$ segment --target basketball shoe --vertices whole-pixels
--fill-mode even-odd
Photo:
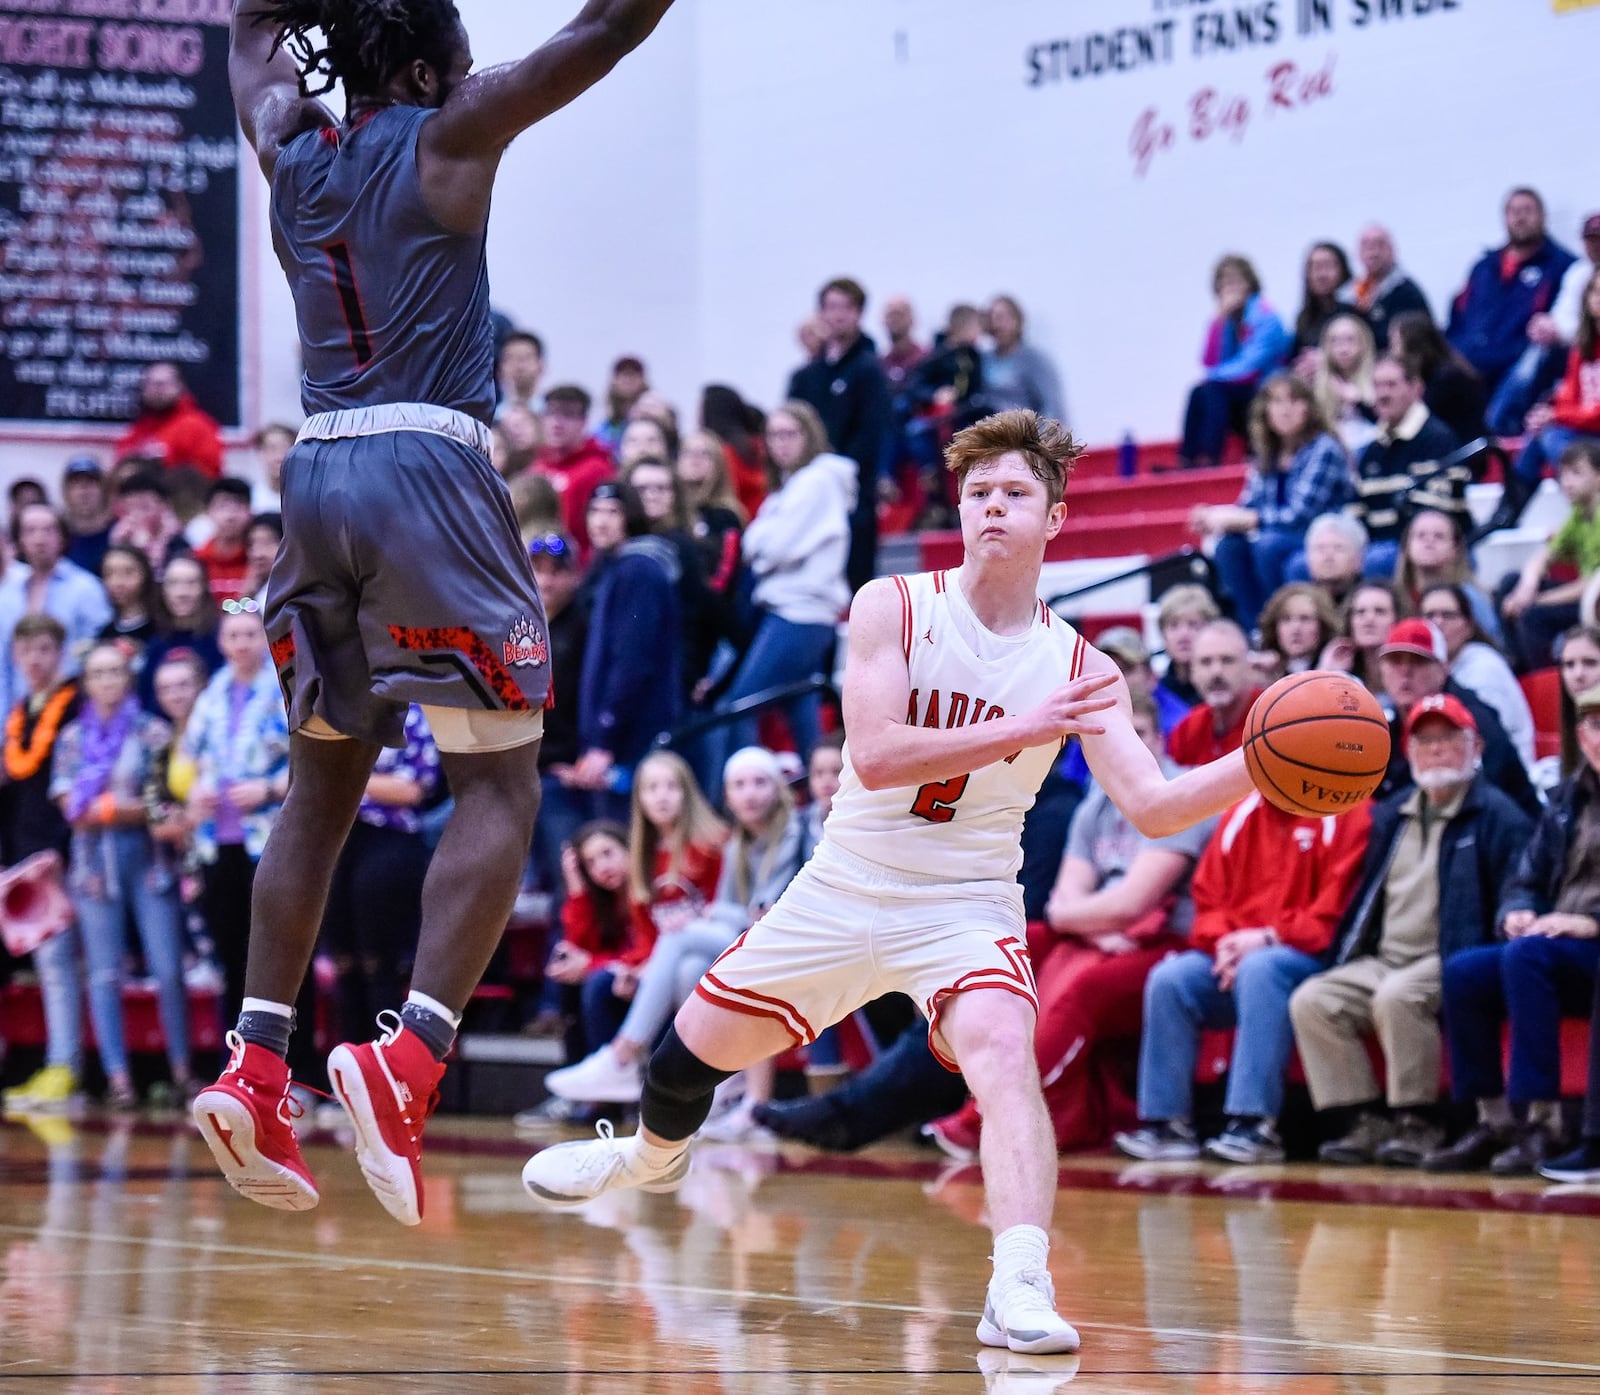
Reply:
[[[1014,1352],[1036,1354],[1077,1352],[1080,1345],[1079,1333],[1056,1313],[1053,1281],[1045,1269],[1029,1269],[1004,1286],[992,1280],[987,1291],[984,1313],[977,1329],[978,1339],[986,1346],[1005,1347]]]
[[[544,1207],[557,1210],[572,1209],[616,1189],[633,1188],[659,1193],[676,1191],[690,1171],[688,1142],[663,1170],[652,1170],[640,1159],[637,1138],[616,1139],[611,1123],[603,1118],[597,1123],[597,1139],[559,1144],[535,1154],[525,1165],[521,1177],[529,1194]]]
[[[419,1225],[424,1212],[424,1189],[420,1166],[422,1132],[439,1099],[437,1087],[444,1070],[422,1039],[404,1027],[396,1013],[384,1012],[377,1020],[384,1033],[374,1042],[338,1045],[330,1054],[327,1066],[334,1091],[354,1127],[356,1156],[367,1185],[391,1216],[405,1225]]]
[[[192,1117],[229,1184],[248,1199],[273,1209],[302,1211],[314,1208],[320,1199],[316,1184],[301,1154],[291,1120],[297,1106],[289,1094],[290,1075],[287,1063],[267,1048],[247,1042],[231,1031],[225,1039],[233,1054],[219,1079],[199,1092],[192,1105]]]

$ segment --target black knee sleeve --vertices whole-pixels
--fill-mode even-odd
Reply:
[[[649,1132],[666,1141],[686,1140],[699,1129],[708,1116],[716,1087],[734,1073],[714,1069],[701,1060],[681,1041],[674,1027],[670,1027],[649,1061],[641,1101],[641,1124]]]

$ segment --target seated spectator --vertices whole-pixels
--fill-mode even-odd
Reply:
[[[545,1083],[550,1092],[563,1098],[592,1103],[633,1103],[640,1097],[644,1059],[676,1009],[694,990],[703,972],[774,903],[799,869],[803,824],[774,755],[760,747],[747,747],[730,756],[725,772],[724,797],[736,828],[725,849],[716,896],[702,917],[660,936],[641,973],[638,987],[624,1022],[609,1044],[572,1066],[551,1073]]]
[[[509,481],[520,479],[534,465],[546,441],[542,418],[532,408],[518,405],[504,410],[498,417],[491,431],[491,462],[501,477]]]
[[[1288,1004],[1294,989],[1325,966],[1336,927],[1350,901],[1367,841],[1371,815],[1365,804],[1338,818],[1291,817],[1254,793],[1226,813],[1199,862],[1191,888],[1195,909],[1189,949],[1161,961],[1146,981],[1138,1082],[1139,1130],[1116,1135],[1114,1143],[1127,1156],[1150,1160],[1198,1158],[1202,1150],[1193,1126],[1194,1077],[1201,1031],[1210,1027],[1236,1029],[1227,1085],[1225,1130],[1203,1146],[1207,1157],[1230,1163],[1280,1163],[1285,1155],[1276,1131],[1293,1041]]]
[[[251,507],[253,513],[281,513],[282,470],[287,454],[296,441],[296,429],[280,423],[270,423],[263,426],[255,433],[252,442],[261,470],[261,476],[252,486]]]
[[[1204,539],[1215,540],[1214,563],[1221,586],[1233,602],[1236,620],[1248,631],[1255,629],[1264,600],[1283,584],[1291,560],[1303,548],[1306,531],[1314,517],[1341,508],[1352,492],[1350,465],[1343,448],[1323,417],[1307,384],[1285,372],[1271,377],[1250,409],[1250,434],[1255,462],[1238,501],[1235,505],[1198,505],[1191,514],[1191,528]]]
[[[1319,656],[1339,633],[1339,618],[1323,590],[1310,582],[1288,583],[1272,595],[1262,613],[1260,652],[1252,657],[1258,681],[1268,684],[1283,676],[1307,671],[1318,666]]]
[[[1527,698],[1500,649],[1483,633],[1474,616],[1465,589],[1457,584],[1429,588],[1421,598],[1420,617],[1436,626],[1446,642],[1451,680],[1475,694],[1496,712],[1521,759],[1531,771],[1535,761],[1535,723]]]
[[[97,639],[117,640],[129,657],[136,685],[142,683],[149,646],[167,626],[166,612],[147,556],[137,549],[116,545],[106,549],[100,576],[113,612],[112,619],[100,630]]]
[[[1470,272],[1466,284],[1452,303],[1447,331],[1450,342],[1479,372],[1490,395],[1487,426],[1494,435],[1513,436],[1522,433],[1526,412],[1560,375],[1560,355],[1528,338],[1531,318],[1552,307],[1564,276],[1577,258],[1547,236],[1544,203],[1537,191],[1520,187],[1509,194],[1503,207],[1507,244],[1486,253]]]
[[[597,486],[588,505],[588,526],[596,557],[584,586],[589,589],[589,622],[577,711],[582,752],[570,777],[575,787],[594,793],[596,810],[603,815],[621,812],[634,767],[663,733],[671,731],[682,711],[682,647],[678,549],[653,534],[637,493],[626,482],[606,481]]]
[[[1443,464],[1462,445],[1447,426],[1430,413],[1423,400],[1424,385],[1412,366],[1405,360],[1386,355],[1373,369],[1379,431],[1356,460],[1356,514],[1368,532],[1365,574],[1376,577],[1392,575],[1397,562],[1404,525],[1415,500],[1434,501],[1458,511],[1465,511],[1465,489],[1472,476],[1467,464]]]
[[[1514,527],[1541,480],[1547,463],[1560,458],[1579,436],[1600,437],[1600,270],[1588,278],[1579,327],[1568,358],[1566,374],[1548,404],[1537,404],[1528,411],[1526,427],[1531,437],[1504,482],[1505,494],[1489,526],[1496,528]]]
[[[0,782],[0,860],[9,867],[41,852],[54,852],[67,864],[73,832],[49,794],[61,732],[81,707],[78,686],[63,674],[66,633],[60,622],[45,613],[23,615],[9,639],[10,666],[18,676],[17,694],[5,721],[4,780]],[[44,1064],[29,1079],[4,1093],[5,1108],[44,1111],[66,1110],[79,1095],[83,1067],[82,976],[79,965],[80,936],[75,926],[43,941],[31,956],[41,993],[46,1035]]]
[[[1502,603],[1511,649],[1519,668],[1524,672],[1548,665],[1554,637],[1579,621],[1579,600],[1588,578],[1600,567],[1600,440],[1578,440],[1562,453],[1559,464],[1559,484],[1571,508],[1565,521],[1550,539],[1529,558],[1513,588]],[[1579,579],[1548,585],[1547,571],[1554,563],[1575,565]]]
[[[1362,578],[1368,538],[1366,528],[1347,512],[1320,514],[1307,529],[1305,553],[1291,562],[1288,572],[1291,581],[1312,581],[1335,607],[1342,605]]]
[[[1101,632],[1093,638],[1095,647],[1115,662],[1127,685],[1131,697],[1152,702],[1157,712],[1161,746],[1181,721],[1189,715],[1191,707],[1157,685],[1147,649],[1139,632],[1128,626],[1115,626]],[[1082,789],[1089,787],[1091,777],[1080,741],[1072,740],[1057,768],[1063,778]],[[1025,838],[1023,858],[1027,859],[1027,844]],[[1059,856],[1051,873],[1052,877],[1059,864]]]
[[[142,710],[134,693],[129,659],[117,642],[100,641],[85,656],[82,683],[86,700],[61,732],[49,792],[73,831],[68,885],[84,949],[91,1016],[107,1086],[107,1106],[121,1113],[137,1108],[123,1019],[122,996],[126,980],[125,922],[131,919],[138,933],[146,971],[156,984],[162,1032],[174,1093],[184,1101],[199,1090],[190,1072],[188,1001],[183,970],[183,941],[178,880],[174,863],[151,837],[144,791],[156,758],[171,738],[166,723]]]
[[[618,472],[623,473],[641,460],[651,460],[664,463],[671,469],[676,455],[676,441],[670,437],[666,428],[658,421],[647,418],[638,418],[627,423],[620,435],[617,458]]]
[[[675,931],[704,915],[719,883],[728,829],[711,808],[683,758],[671,751],[655,751],[639,763],[634,779],[629,836],[629,891],[636,908],[651,920],[657,934]]]
[[[879,357],[892,396],[897,398],[906,390],[912,373],[928,357],[929,349],[914,338],[915,318],[911,301],[906,296],[894,296],[885,301],[883,311],[883,325],[889,345]]]
[[[711,384],[703,390],[700,417],[700,429],[714,434],[722,444],[732,488],[746,521],[754,517],[767,493],[776,486],[776,473],[767,456],[765,438],[765,415],[757,408],[745,402],[736,390],[725,385]]]
[[[1600,856],[1600,819],[1595,818],[1600,782],[1600,690],[1590,690],[1578,699],[1578,737],[1585,767],[1555,791],[1499,900],[1499,928],[1504,941],[1458,954],[1446,965],[1443,980],[1443,1010],[1454,1098],[1477,1105],[1478,1124],[1449,1148],[1430,1154],[1422,1166],[1433,1171],[1474,1170],[1487,1166],[1499,1176],[1533,1173],[1559,1150],[1563,1131],[1560,1092],[1560,1033],[1562,1017],[1588,1014],[1600,963],[1600,899],[1592,872]],[[1502,1075],[1501,1028],[1509,1023],[1510,1076]]]
[[[606,416],[595,434],[598,441],[620,461],[622,440],[630,420],[630,414],[639,401],[650,389],[644,362],[634,355],[625,355],[615,360],[606,392]]]
[[[1184,424],[1179,464],[1190,467],[1206,467],[1218,463],[1229,434],[1247,435],[1250,406],[1262,381],[1281,367],[1290,349],[1289,336],[1261,293],[1261,285],[1253,265],[1243,257],[1229,254],[1218,262],[1212,275],[1217,314],[1209,329],[1202,356],[1206,376],[1190,393]]]
[[[1379,665],[1379,656],[1391,630],[1405,609],[1393,584],[1385,581],[1364,581],[1347,598],[1343,613],[1342,634],[1322,650],[1317,667],[1350,672],[1371,691],[1381,694],[1383,686]]]
[[[1387,346],[1388,353],[1409,363],[1425,384],[1424,404],[1463,441],[1472,441],[1486,434],[1485,417],[1487,390],[1476,369],[1452,346],[1429,315],[1419,310],[1398,313],[1390,323]]]
[[[1475,618],[1484,632],[1498,641],[1502,630],[1492,601],[1474,580],[1467,540],[1468,516],[1464,509],[1444,508],[1432,501],[1414,509],[1402,535],[1399,559],[1393,576],[1406,613],[1416,614],[1425,591],[1439,585],[1460,585],[1467,595]]]
[[[753,598],[761,618],[718,706],[721,710],[762,691],[825,673],[835,640],[835,625],[851,597],[845,574],[856,474],[848,460],[827,452],[821,421],[805,403],[792,400],[768,415],[768,449],[783,478],[780,488],[766,499],[742,537],[743,556],[755,579]],[[782,705],[798,753],[807,756],[818,735],[819,698],[813,691]],[[714,753],[754,742],[756,719],[748,714],[711,734]],[[720,755],[712,756],[711,768],[721,765]]]
[[[1248,663],[1249,645],[1243,631],[1232,621],[1219,619],[1207,623],[1195,637],[1190,672],[1201,702],[1169,733],[1166,750],[1176,765],[1187,767],[1200,766],[1238,749],[1242,743],[1244,726],[1250,708],[1261,689],[1256,685]]]
[[[105,473],[98,461],[91,456],[80,456],[69,461],[63,473],[61,490],[63,522],[68,536],[65,558],[89,573],[98,575],[114,521]]]
[[[1376,352],[1372,330],[1360,315],[1347,309],[1335,313],[1324,326],[1316,353],[1302,356],[1302,361],[1311,360],[1311,371],[1300,374],[1311,382],[1319,406],[1353,458],[1375,436],[1377,419],[1373,375]]]
[[[1295,1037],[1315,1108],[1344,1114],[1349,1130],[1318,1150],[1324,1163],[1416,1166],[1445,1140],[1429,1113],[1439,1094],[1442,1045],[1438,1022],[1442,962],[1494,939],[1499,893],[1532,831],[1531,821],[1477,769],[1482,747],[1471,712],[1456,699],[1442,695],[1414,704],[1404,726],[1406,753],[1415,786],[1391,796],[1373,810],[1371,833],[1355,894],[1340,923],[1334,967],[1303,982],[1289,1001]],[[1364,1042],[1374,1032],[1383,1051],[1387,1079],[1381,1093]]]
[[[1564,633],[1556,644],[1556,657],[1560,683],[1561,741],[1557,780],[1547,782],[1546,787],[1574,775],[1583,768],[1584,759],[1576,738],[1576,702],[1581,695],[1600,684],[1600,627],[1578,625]]]
[[[639,914],[628,893],[629,852],[625,830],[611,821],[595,821],[580,826],[561,854],[565,893],[560,912],[562,935],[552,951],[545,973],[553,983],[580,990],[579,1036],[585,1053],[600,1052],[615,1036],[628,1012],[638,986],[639,972],[654,948],[655,930],[647,915]]]
[[[1363,272],[1351,289],[1351,301],[1368,319],[1376,344],[1386,344],[1390,325],[1402,313],[1419,313],[1431,320],[1431,312],[1424,294],[1418,285],[1398,265],[1392,237],[1386,228],[1373,224],[1362,230],[1358,240],[1358,258]]]
[[[223,658],[217,638],[219,612],[213,599],[203,563],[186,553],[169,563],[161,583],[161,599],[166,618],[166,627],[146,643],[145,664],[140,681],[140,696],[147,709],[153,708],[154,696],[152,685],[155,670],[169,653],[181,649],[194,652],[213,674],[223,666]]]
[[[242,479],[226,476],[212,482],[207,494],[206,513],[212,528],[211,538],[195,550],[196,557],[205,565],[213,599],[219,603],[238,599],[247,593],[250,574],[246,537],[251,517],[249,484]]]
[[[1138,833],[1099,787],[1093,788],[1076,813],[1043,924],[1030,925],[1029,945],[1040,1001],[1035,1047],[1058,1152],[1103,1145],[1126,1094],[1117,1081],[1118,1067],[1101,1053],[1108,1044],[1138,1040],[1145,980],[1165,956],[1183,949],[1195,909],[1188,895],[1188,880],[1216,825],[1214,817],[1168,838],[1149,839]],[[982,1116],[970,1098],[960,1111],[930,1124],[929,1132],[950,1156],[971,1160],[977,1157]],[[1134,730],[1172,777],[1179,772],[1162,755],[1157,711],[1148,697],[1135,696],[1131,713]]]
[[[545,367],[544,345],[538,335],[524,331],[513,331],[505,335],[499,346],[496,365],[496,383],[498,399],[495,415],[498,422],[515,410],[522,409],[537,414],[538,391]]]
[[[359,1039],[381,1013],[404,999],[420,935],[423,885],[432,854],[423,834],[420,810],[440,785],[440,754],[421,707],[409,705],[403,726],[403,746],[381,748],[335,869],[321,925],[320,947],[333,963],[336,975],[334,1035],[339,1040]]]
[[[1205,625],[1220,618],[1221,613],[1210,591],[1204,586],[1188,583],[1172,587],[1159,598],[1157,621],[1167,659],[1158,686],[1162,692],[1191,710],[1203,700],[1192,680],[1192,658],[1195,639]]]
[[[12,540],[17,550],[17,561],[0,582],[0,644],[5,646],[8,660],[0,671],[0,706],[9,711],[25,690],[10,657],[10,637],[23,615],[43,613],[56,619],[65,629],[64,673],[75,674],[82,650],[111,619],[111,608],[98,578],[65,559],[66,531],[60,517],[46,505],[25,505],[17,514]]]
[[[576,784],[576,764],[582,752],[579,734],[578,706],[588,629],[588,609],[578,598],[581,576],[574,541],[554,531],[529,543],[530,557],[544,607],[550,655],[551,699],[544,712],[544,732],[538,757],[542,796],[534,829],[530,866],[540,885],[558,900],[565,884],[561,870],[563,849],[570,843],[578,827],[593,816],[593,796]]]
[[[984,317],[992,346],[982,357],[981,375],[989,411],[995,412],[1023,408],[1066,425],[1065,407],[1059,375],[1054,363],[1040,348],[1024,339],[1025,316],[1018,300],[1009,295],[1000,295],[991,300]]]
[[[284,536],[283,520],[280,513],[261,513],[251,518],[245,533],[246,559],[246,573],[244,583],[244,594],[254,597],[264,610],[267,584]]]
[[[150,473],[137,472],[126,476],[116,486],[116,519],[110,535],[110,544],[134,547],[146,554],[159,582],[163,578],[166,566],[174,557],[187,554],[189,549],[176,514],[169,505],[163,483],[159,477]]]
[[[534,470],[550,479],[560,498],[565,530],[578,542],[581,559],[587,560],[590,548],[587,526],[588,506],[597,486],[616,474],[612,457],[586,430],[592,400],[587,391],[576,385],[559,385],[546,393],[543,417],[545,440],[535,459]]]
[[[189,391],[176,362],[158,361],[145,367],[140,386],[138,415],[114,446],[117,459],[133,456],[156,464],[169,475],[172,486],[177,486],[187,472],[204,479],[216,479],[222,475],[223,447],[218,422],[203,410]]]
[[[1391,732],[1390,767],[1376,794],[1382,799],[1410,785],[1411,773],[1403,752],[1403,727],[1414,705],[1445,692],[1456,698],[1471,712],[1483,743],[1483,769],[1490,782],[1511,798],[1529,817],[1538,817],[1542,804],[1524,765],[1494,710],[1474,693],[1449,679],[1449,657],[1444,637],[1432,623],[1421,619],[1405,619],[1394,625],[1380,653],[1379,668],[1384,688],[1379,701],[1389,719]]]
[[[1319,352],[1324,329],[1345,305],[1344,291],[1352,280],[1353,273],[1346,253],[1337,243],[1319,241],[1308,252],[1304,263],[1302,304],[1294,324],[1294,336],[1290,349],[1290,360],[1296,362],[1296,373],[1310,380],[1318,366],[1316,361],[1300,362],[1300,355]]]

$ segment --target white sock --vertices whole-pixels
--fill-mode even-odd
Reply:
[[[289,1020],[293,1015],[292,1005],[246,996],[241,1003],[241,1013],[266,1013],[279,1016]]]
[[[1004,1288],[1013,1282],[1024,1272],[1030,1270],[1047,1270],[1049,1243],[1048,1235],[1042,1228],[1031,1225],[1013,1225],[995,1237],[993,1254],[994,1280],[997,1286]]]
[[[409,991],[406,1002],[417,1005],[448,1023],[453,1030],[459,1030],[462,1019],[461,1015],[453,1012],[440,1002],[428,995],[414,989]]]
[[[643,1171],[654,1174],[667,1171],[682,1155],[688,1145],[688,1139],[660,1145],[649,1143],[641,1132],[634,1137],[634,1156]]]

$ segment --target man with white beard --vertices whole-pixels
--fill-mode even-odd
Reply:
[[[1411,705],[1403,726],[1404,749],[1414,784],[1374,807],[1370,839],[1357,892],[1340,925],[1334,967],[1305,981],[1290,998],[1290,1013],[1312,1100],[1318,1111],[1341,1111],[1347,1128],[1343,1135],[1323,1145],[1318,1156],[1326,1163],[1415,1166],[1445,1138],[1428,1113],[1439,1095],[1442,1046],[1439,1022],[1443,962],[1458,952],[1494,942],[1498,897],[1532,830],[1528,817],[1480,772],[1483,743],[1471,710],[1455,696],[1438,692]],[[1383,1051],[1386,1080],[1380,1091],[1363,1039],[1375,1032]]]

